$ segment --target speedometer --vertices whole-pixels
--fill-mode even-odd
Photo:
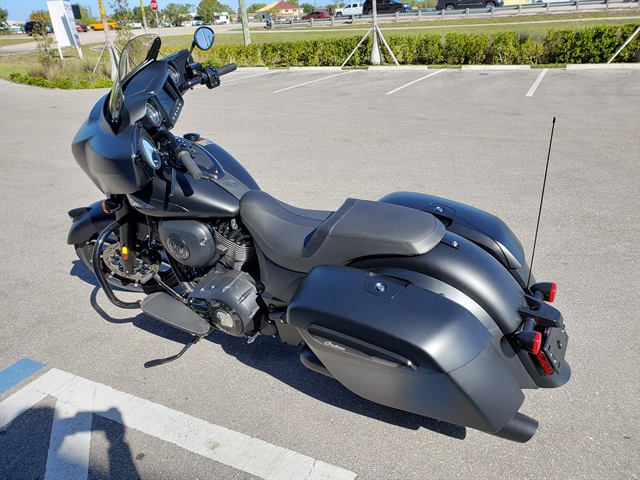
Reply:
[[[168,62],[167,66],[171,77],[173,81],[176,86],[180,86],[182,82],[182,79],[180,74],[176,67],[172,64]]]

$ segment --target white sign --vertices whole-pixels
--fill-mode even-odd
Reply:
[[[50,14],[54,32],[61,58],[62,57],[61,47],[76,46],[80,58],[82,58],[82,52],[80,40],[77,30],[70,1],[68,0],[60,0],[58,1],[48,1],[47,5]]]

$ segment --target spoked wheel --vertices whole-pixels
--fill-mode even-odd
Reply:
[[[162,281],[173,288],[178,282],[169,265],[158,250],[154,249],[143,252],[142,258],[137,258],[134,265],[134,271],[129,274],[125,273],[120,263],[121,254],[119,240],[112,235],[105,240],[101,256],[102,263],[101,268],[109,284],[127,291],[145,293],[151,293],[164,290],[153,278],[149,278],[153,273],[157,273]],[[90,271],[94,272],[92,259],[97,236],[81,244],[75,244],[76,254],[81,261]]]
[[[447,4],[449,5],[446,5],[445,9],[446,11],[450,11],[454,10],[454,6],[451,4]]]

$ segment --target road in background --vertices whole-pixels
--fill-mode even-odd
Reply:
[[[195,131],[221,144],[246,167],[263,189],[284,202],[303,208],[336,210],[347,197],[377,199],[392,191],[417,191],[454,199],[497,214],[514,230],[530,257],[553,116],[557,121],[535,263],[537,280],[558,282],[557,306],[563,313],[570,338],[567,356],[574,374],[570,382],[560,389],[527,391],[521,412],[540,421],[539,431],[527,445],[515,444],[483,433],[373,404],[350,393],[336,382],[304,368],[295,349],[261,336],[253,344],[217,332],[188,351],[181,360],[146,371],[144,361],[177,353],[188,337],[136,311],[121,310],[110,304],[65,240],[70,223],[66,211],[104,198],[71,157],[70,143],[90,109],[107,90],[63,91],[0,82],[0,257],[4,261],[0,281],[0,371],[26,357],[47,366],[32,375],[36,379],[56,368],[178,412],[358,474],[358,479],[493,478],[638,478],[640,439],[637,317],[639,230],[640,72],[636,70],[565,71],[549,69],[532,96],[526,97],[541,71],[448,70],[416,82],[429,71],[361,71],[339,76],[323,72],[236,72],[224,77],[220,89],[198,88],[188,94],[175,133]],[[255,478],[249,474],[120,423],[100,411],[92,420],[89,478]],[[43,478],[57,399],[49,396],[0,431],[0,478]],[[29,379],[0,394],[0,402],[22,389]],[[236,452],[250,459],[251,449]]]

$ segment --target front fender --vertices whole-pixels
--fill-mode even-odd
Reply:
[[[71,210],[69,214],[73,222],[69,231],[67,239],[67,244],[80,244],[90,239],[95,235],[99,233],[111,223],[116,220],[115,214],[108,214],[103,211],[102,206],[102,202],[98,201],[90,206]]]

